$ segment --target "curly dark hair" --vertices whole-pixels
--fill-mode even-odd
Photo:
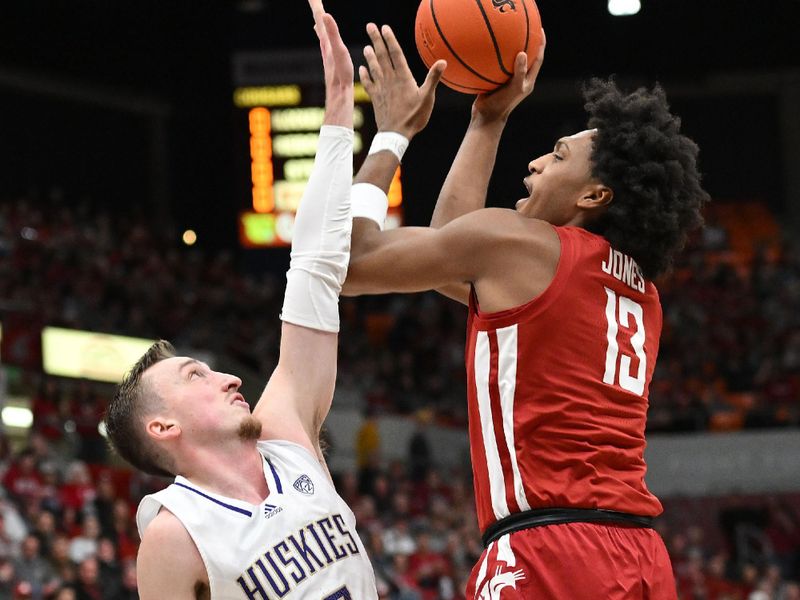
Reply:
[[[651,90],[640,88],[631,93],[623,93],[613,80],[592,79],[584,88],[585,108],[589,114],[588,128],[596,130],[591,157],[593,176],[614,191],[614,197],[606,211],[588,225],[588,229],[605,237],[614,248],[632,257],[649,280],[670,271],[675,255],[684,247],[689,233],[703,224],[701,210],[710,197],[702,187],[697,165],[698,145],[680,132],[681,120],[671,113],[664,91],[659,84]]]

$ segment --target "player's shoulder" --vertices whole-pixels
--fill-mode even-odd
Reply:
[[[165,548],[184,549],[189,546],[195,547],[191,537],[183,524],[177,516],[163,506],[152,520],[142,534],[142,548],[149,550],[150,547],[157,548]]]
[[[192,538],[178,517],[163,507],[143,532],[137,560],[140,584],[145,590],[158,590],[183,588],[188,589],[195,589],[197,585],[207,584],[208,578],[203,560]]]
[[[469,213],[452,222],[459,222],[462,227],[470,232],[497,240],[503,240],[516,241],[520,240],[552,242],[557,240],[555,228],[545,221],[524,216],[515,210],[502,208],[484,208]]]

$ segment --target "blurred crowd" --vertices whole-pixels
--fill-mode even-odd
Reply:
[[[138,541],[133,515],[140,496],[163,486],[163,481],[105,466],[106,446],[97,428],[112,387],[42,376],[36,341],[40,327],[47,325],[172,340],[179,348],[209,352],[266,376],[277,361],[282,275],[242,269],[232,253],[208,254],[181,244],[175,232],[155,229],[145,213],[116,214],[84,202],[65,202],[58,191],[41,200],[0,202],[0,319],[3,325],[3,362],[16,367],[16,383],[32,400],[34,424],[23,450],[14,452],[0,431],[0,598],[136,599],[135,557]],[[727,259],[726,230],[713,226],[693,242],[672,276],[659,284],[664,307],[664,329],[659,362],[651,390],[650,430],[673,431],[794,426],[800,422],[800,252],[788,245],[760,250],[745,264]],[[354,510],[375,567],[382,598],[397,600],[459,599],[470,568],[481,554],[469,473],[443,472],[428,464],[418,468],[419,445],[405,463],[364,460],[358,471],[337,473],[339,491]],[[466,424],[463,348],[465,308],[434,294],[342,299],[342,333],[337,399],[370,413],[414,413],[425,407],[439,424]],[[794,499],[754,498],[748,502],[761,516],[739,520],[726,508],[699,511],[708,516],[703,526],[686,523],[679,515],[699,512],[678,504],[658,523],[674,562],[682,600],[800,600],[800,503]]]
[[[713,430],[798,426],[800,422],[800,310],[800,244],[777,240],[770,246],[758,245],[747,259],[732,254],[724,244],[724,230],[714,235],[712,226],[684,252],[676,272],[658,284],[664,311],[664,324],[658,361],[650,393],[649,429],[666,431]]]
[[[277,359],[280,308],[284,282],[283,275],[243,270],[229,251],[206,256],[201,249],[185,247],[174,232],[156,229],[145,214],[117,214],[94,208],[88,203],[69,205],[55,192],[47,201],[3,203],[0,209],[0,311],[6,336],[48,325],[171,340],[179,348],[221,355],[263,376],[271,371]],[[711,225],[684,255],[674,274],[659,283],[664,309],[664,327],[658,365],[651,389],[650,430],[673,431],[800,425],[800,255],[799,249],[788,244],[757,252],[748,263],[725,261],[725,230]],[[463,425],[466,421],[463,351],[466,309],[434,293],[343,299],[339,393],[358,407],[405,414],[424,408],[434,410],[439,420]],[[36,363],[34,343],[4,343],[4,362],[14,364]]]
[[[0,502],[0,599],[125,600],[137,598],[135,557],[139,541],[133,516],[140,497],[164,486],[165,480],[87,463],[63,454],[42,434],[34,431],[25,450],[11,454],[6,439],[0,435],[0,477],[4,489]],[[465,583],[482,552],[469,474],[419,465],[419,451],[411,445],[408,461],[368,461],[361,469],[333,474],[341,495],[354,510],[362,537],[374,565],[381,600],[463,600]],[[665,501],[665,514],[656,525],[670,550],[681,600],[800,600],[800,495],[735,499],[674,499]]]

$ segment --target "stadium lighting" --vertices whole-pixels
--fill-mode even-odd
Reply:
[[[2,409],[1,417],[3,424],[8,427],[23,428],[25,429],[30,428],[33,422],[33,416],[31,410],[27,408],[15,406],[7,406]]]
[[[190,246],[194,245],[197,240],[197,233],[193,230],[189,229],[184,232],[182,236],[182,240],[185,245]]]
[[[616,16],[628,16],[638,14],[641,8],[641,4],[640,0],[609,0],[608,5],[608,10],[611,15]]]

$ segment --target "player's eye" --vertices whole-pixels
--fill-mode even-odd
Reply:
[[[553,156],[556,161],[560,161],[563,160],[563,157],[556,153],[553,153]]]

